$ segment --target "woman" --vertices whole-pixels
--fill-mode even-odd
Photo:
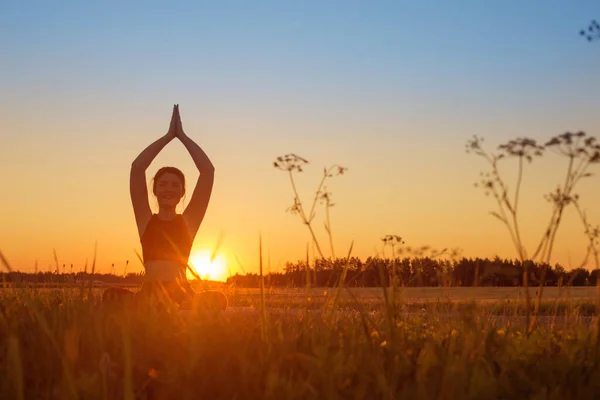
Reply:
[[[144,300],[165,294],[183,309],[188,309],[193,301],[197,300],[213,307],[226,308],[227,299],[222,293],[213,291],[201,293],[197,296],[187,280],[186,271],[193,241],[206,212],[211,195],[214,179],[214,167],[205,152],[190,138],[183,131],[178,105],[175,104],[169,129],[167,133],[147,147],[132,163],[130,174],[130,193],[138,231],[142,247],[145,276],[143,284],[137,298]],[[159,210],[157,214],[153,214],[149,206],[145,171],[163,148],[175,138],[179,139],[189,152],[200,174],[195,188],[188,205],[181,215],[175,209],[186,193],[185,175],[178,169],[173,167],[164,167],[158,170],[153,179],[152,191],[158,202]],[[129,296],[125,292],[112,289],[106,291],[103,296],[106,301]]]

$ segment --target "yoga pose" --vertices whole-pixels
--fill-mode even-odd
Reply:
[[[196,294],[191,287],[186,276],[188,261],[193,241],[207,210],[212,191],[214,179],[214,167],[206,154],[183,130],[178,105],[174,105],[170,128],[166,134],[148,146],[132,163],[130,175],[130,193],[137,227],[142,247],[145,276],[141,291],[135,296],[137,300],[143,300],[162,295],[166,295],[183,309],[189,309],[194,300],[206,303],[217,303],[219,308],[226,308],[227,298],[220,292],[204,292]],[[189,152],[199,172],[199,177],[189,203],[182,214],[176,213],[176,208],[186,193],[185,175],[178,169],[173,167],[161,167],[155,175],[152,184],[152,191],[158,202],[159,210],[157,214],[153,214],[149,206],[145,171],[163,148],[175,138],[179,139]],[[120,299],[134,294],[132,292],[111,288],[106,290],[103,296],[105,301]]]

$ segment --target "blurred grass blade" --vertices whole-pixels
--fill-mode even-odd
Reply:
[[[18,337],[14,335],[10,335],[7,340],[8,353],[9,365],[11,366],[12,378],[12,382],[14,383],[16,395],[14,398],[21,400],[25,400],[24,389],[23,368],[23,364],[21,358],[20,346]]]

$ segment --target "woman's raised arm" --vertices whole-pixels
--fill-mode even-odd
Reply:
[[[200,174],[190,201],[183,214],[191,234],[194,238],[205,215],[211,195],[214,181],[214,167],[211,161],[204,151],[190,138],[184,132],[182,126],[178,106],[177,109],[177,136],[188,151],[194,162]]]
[[[172,140],[176,137],[177,121],[177,107],[174,105],[170,127],[167,134],[155,141],[139,154],[137,158],[131,163],[130,178],[130,194],[139,235],[141,239],[146,226],[152,215],[148,200],[148,192],[145,172],[154,159],[163,148]]]

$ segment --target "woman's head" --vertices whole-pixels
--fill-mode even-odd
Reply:
[[[156,173],[153,179],[153,193],[157,198],[159,206],[174,207],[178,204],[185,193],[185,176],[180,170],[174,167],[161,167]]]

